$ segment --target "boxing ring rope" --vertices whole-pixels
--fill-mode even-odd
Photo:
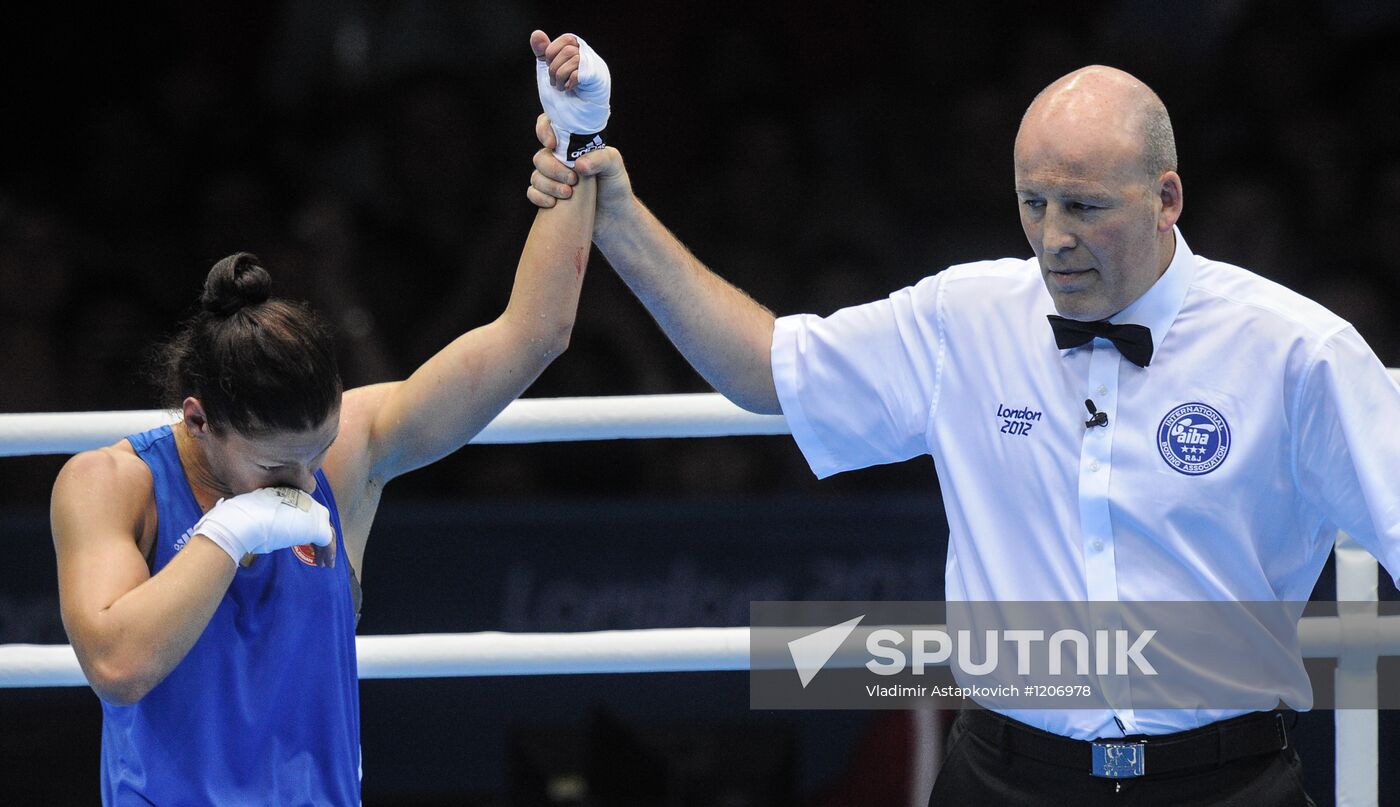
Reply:
[[[470,442],[474,444],[506,444],[652,438],[778,435],[790,433],[782,415],[755,415],[738,407],[716,393],[515,400]],[[169,423],[175,415],[167,409],[118,412],[0,414],[0,456],[16,456],[73,453],[114,443],[124,436]]]
[[[726,671],[749,670],[749,630],[745,628],[685,628],[545,634],[494,633],[357,636],[359,676],[364,679],[504,675]],[[482,444],[789,434],[784,417],[748,414],[716,393],[518,400],[510,405],[471,442]],[[1334,617],[1306,617],[1300,621],[1300,640],[1305,658],[1338,658],[1335,681],[1339,694],[1377,696],[1379,657],[1400,655],[1400,617],[1379,617],[1376,606],[1378,563],[1343,535],[1336,546],[1337,600],[1348,604]],[[123,412],[0,414],[0,457],[71,453],[117,442],[122,436],[171,422],[169,410]],[[1375,709],[1339,709],[1335,712],[1337,805],[1378,805],[1379,751],[1377,713]],[[0,688],[87,685],[70,645],[0,645]],[[1400,370],[1391,369],[1392,376],[1400,382]]]
[[[495,632],[366,636],[356,637],[360,679],[377,679],[672,672],[749,671],[750,628],[743,627],[620,630],[591,632],[522,634]],[[1400,655],[1400,616],[1374,617],[1358,626],[1345,624],[1348,617],[1304,617],[1299,628],[1305,658],[1365,658],[1369,655]],[[0,688],[87,686],[71,645],[0,644]],[[837,657],[828,666],[859,666],[864,662]]]

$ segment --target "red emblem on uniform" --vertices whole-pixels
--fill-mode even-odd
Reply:
[[[312,566],[317,566],[316,546],[309,544],[304,545],[296,545],[291,548],[294,554],[302,563]]]

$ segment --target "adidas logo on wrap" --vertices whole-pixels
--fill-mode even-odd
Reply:
[[[574,160],[586,153],[604,148],[606,144],[605,140],[606,130],[593,134],[571,134],[568,146],[568,159]]]

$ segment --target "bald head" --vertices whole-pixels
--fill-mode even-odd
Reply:
[[[1159,98],[1139,80],[1119,70],[1093,65],[1062,77],[1040,93],[1027,110],[1017,135],[1014,154],[1017,193],[1023,230],[1037,257],[1048,290],[1061,316],[1086,320],[1103,319],[1120,312],[1144,294],[1167,269],[1175,252],[1174,226],[1182,211],[1182,191],[1170,122]]]
[[[1162,101],[1148,86],[1130,74],[1112,67],[1094,65],[1079,69],[1058,79],[1039,93],[1027,109],[1017,136],[1018,152],[1025,139],[1046,136],[1071,139],[1084,144],[1099,143],[1135,155],[1148,179],[1152,182],[1163,173],[1177,169],[1177,154],[1170,118]]]

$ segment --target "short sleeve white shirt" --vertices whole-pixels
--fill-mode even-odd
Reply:
[[[1400,435],[1400,389],[1354,329],[1325,308],[1251,272],[1192,254],[1178,230],[1172,263],[1148,292],[1110,321],[1149,327],[1156,350],[1148,367],[1137,367],[1103,339],[1061,352],[1045,316],[1056,312],[1035,260],[1007,259],[954,266],[882,300],[825,316],[797,315],[777,320],[771,354],[776,390],[794,437],[817,476],[930,454],[938,471],[950,532],[945,582],[949,601],[1306,601],[1321,571],[1338,528],[1346,530],[1393,573],[1400,570]],[[1184,730],[1240,713],[1232,710],[1008,711],[1013,718],[1080,740],[1120,734],[1114,716],[1131,732],[1154,734]],[[1105,426],[1086,427],[1086,398],[1110,417]]]

